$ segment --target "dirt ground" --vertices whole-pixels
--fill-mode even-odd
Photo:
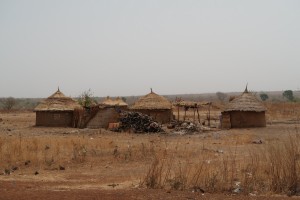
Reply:
[[[151,163],[149,152],[156,151],[176,153],[178,157],[191,156],[196,155],[205,149],[209,153],[211,160],[225,155],[229,152],[238,151],[237,160],[242,160],[247,155],[246,151],[260,146],[251,142],[255,140],[261,140],[265,143],[279,140],[290,133],[298,132],[300,125],[296,123],[290,124],[278,123],[269,125],[265,128],[221,130],[210,131],[203,133],[191,135],[170,135],[148,134],[114,133],[104,130],[75,129],[71,128],[57,128],[35,127],[35,113],[29,112],[15,112],[11,113],[0,113],[0,151],[0,199],[225,199],[286,199],[291,198],[284,195],[264,194],[259,195],[241,194],[235,195],[231,193],[213,194],[198,192],[191,190],[148,189],[140,186]],[[7,174],[5,169],[18,168]]]

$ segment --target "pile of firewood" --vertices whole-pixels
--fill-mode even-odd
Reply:
[[[137,112],[123,112],[121,113],[120,114],[120,125],[118,129],[120,131],[126,131],[131,130],[136,133],[151,133],[164,132],[159,123],[153,120],[153,118],[147,115]]]

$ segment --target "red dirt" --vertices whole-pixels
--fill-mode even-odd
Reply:
[[[222,194],[194,193],[190,190],[182,191],[154,189],[142,189],[138,187],[140,179],[144,176],[149,161],[136,157],[129,161],[121,157],[114,157],[112,153],[116,145],[119,145],[121,153],[126,153],[127,143],[130,142],[132,146],[145,143],[145,145],[154,143],[158,141],[163,144],[166,142],[169,146],[173,144],[180,144],[184,146],[177,147],[183,149],[189,145],[191,148],[203,145],[209,149],[216,149],[221,148],[225,150],[230,145],[235,145],[236,148],[246,149],[254,145],[248,142],[258,137],[268,141],[276,140],[281,137],[283,132],[290,133],[295,127],[295,125],[278,125],[270,126],[265,129],[246,129],[222,131],[215,137],[214,134],[203,135],[173,136],[143,135],[136,135],[123,133],[119,134],[113,134],[104,132],[83,130],[77,133],[78,129],[64,128],[48,128],[34,127],[34,123],[35,117],[34,113],[27,112],[23,113],[0,113],[0,118],[4,119],[0,124],[0,142],[3,142],[10,138],[22,136],[26,139],[38,139],[38,141],[47,141],[51,138],[55,138],[54,142],[61,143],[68,139],[73,140],[77,138],[82,138],[84,134],[88,139],[84,138],[83,142],[87,141],[90,146],[96,148],[99,142],[101,142],[99,149],[106,147],[98,156],[89,155],[86,162],[78,163],[62,158],[58,159],[54,166],[49,167],[32,163],[30,166],[24,166],[24,162],[17,162],[19,169],[10,175],[0,175],[0,199],[54,199],[148,199],[217,199],[228,200],[235,199],[239,200],[246,199],[290,199],[290,197],[282,196],[250,196],[227,194]],[[0,174],[5,167],[10,165],[3,162],[6,157],[2,156],[0,159]],[[63,164],[67,169],[63,171],[55,169],[59,164]],[[60,146],[59,152],[65,155],[64,149]],[[39,171],[39,175],[34,175],[34,171]],[[54,149],[54,145],[52,140],[53,149],[50,144],[50,150]],[[108,186],[117,183],[117,187]],[[238,145],[235,141],[239,141]],[[139,152],[135,152],[137,156]]]

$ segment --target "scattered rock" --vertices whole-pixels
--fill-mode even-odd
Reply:
[[[263,144],[263,141],[261,139],[258,139],[251,142],[254,144]]]
[[[203,126],[200,127],[201,131],[211,131],[211,128]]]
[[[225,152],[221,149],[219,149],[215,152],[222,154]]]
[[[118,184],[112,183],[114,184],[110,184],[107,186],[113,187],[113,188],[119,185],[120,184]]]
[[[7,128],[7,131],[13,131],[11,129]]]
[[[119,154],[118,150],[118,146],[115,146],[113,153],[113,154],[116,158]]]
[[[247,178],[252,178],[253,176],[253,174],[249,172],[246,173]]]
[[[242,182],[236,181],[234,183],[235,186],[239,187],[241,183]]]
[[[4,172],[5,175],[10,175],[11,171],[9,169],[5,169]]]
[[[249,193],[249,196],[256,196],[256,194],[254,193]]]
[[[29,160],[25,161],[25,166],[30,164],[30,162],[32,161]]]
[[[0,118],[0,122],[4,121],[2,120],[4,119]]]
[[[16,166],[13,166],[11,169],[12,172],[17,170],[20,169]]]
[[[50,148],[47,144],[45,147],[45,150],[51,149]]]
[[[194,186],[192,192],[194,193],[198,192],[196,193],[205,193],[205,191],[201,188],[197,186]]]
[[[34,175],[38,175],[39,173],[37,170],[34,174]]]
[[[79,133],[79,131],[78,130],[74,130],[72,131],[68,132],[72,134]]]
[[[65,167],[64,167],[60,165],[59,166],[59,170],[65,170]]]
[[[175,120],[170,123],[174,126],[174,131],[171,133],[176,134],[182,135],[187,134],[192,134],[200,131],[199,126],[191,122],[187,121],[177,121]]]
[[[169,129],[174,129],[175,127],[175,125],[173,124],[168,124],[167,127]]]
[[[237,188],[235,189],[231,192],[238,194],[242,192],[242,189],[241,188]]]

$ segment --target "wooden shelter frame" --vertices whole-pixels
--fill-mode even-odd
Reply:
[[[185,121],[186,117],[186,111],[190,110],[188,109],[193,109],[194,114],[193,115],[193,121],[195,124],[196,120],[196,112],[197,114],[197,119],[199,123],[201,123],[200,120],[199,108],[203,106],[208,105],[208,126],[210,126],[210,113],[212,102],[204,102],[206,103],[200,102],[187,102],[183,101],[180,99],[176,99],[175,103],[174,104],[177,108],[177,121],[181,120],[180,119],[180,108],[184,108],[184,116],[183,120]]]

